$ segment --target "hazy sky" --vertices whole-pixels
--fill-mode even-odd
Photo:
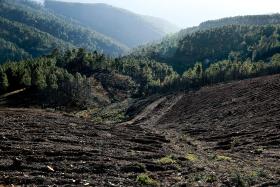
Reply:
[[[77,2],[98,3],[105,3],[130,10],[137,13],[159,17],[163,18],[181,27],[186,27],[198,25],[202,21],[232,16],[253,14],[257,14],[280,13],[280,0],[62,0],[65,1]]]

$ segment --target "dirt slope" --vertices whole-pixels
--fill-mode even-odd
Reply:
[[[142,112],[133,119],[125,123],[110,125],[97,125],[89,121],[59,113],[48,112],[41,110],[4,108],[0,109],[0,184],[19,184],[52,185],[50,184],[77,186],[81,185],[94,186],[133,186],[140,185],[139,176],[144,173],[154,180],[153,185],[170,186],[264,186],[280,186],[280,97],[280,75],[266,77],[203,88],[197,92],[176,94],[163,97],[147,106]],[[150,183],[148,179],[141,183]]]

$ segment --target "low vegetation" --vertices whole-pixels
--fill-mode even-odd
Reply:
[[[186,155],[186,159],[189,161],[194,162],[198,161],[198,156],[193,153],[189,153]]]
[[[167,165],[171,164],[175,164],[176,162],[177,161],[173,159],[172,156],[166,156],[164,157],[163,157],[156,161],[158,164]]]
[[[159,186],[159,182],[151,178],[148,174],[144,173],[143,173],[138,176],[137,177],[136,182],[137,182],[142,185],[155,186]]]
[[[232,161],[232,158],[227,156],[221,155],[216,155],[215,158],[215,160],[220,161]]]

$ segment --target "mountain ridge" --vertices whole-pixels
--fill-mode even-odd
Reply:
[[[45,7],[57,13],[68,17],[77,20],[85,26],[87,26],[97,31],[113,38],[125,44],[130,47],[135,47],[141,44],[157,40],[169,33],[175,32],[178,28],[166,21],[160,18],[152,18],[157,20],[156,22],[148,19],[149,17],[144,15],[140,15],[132,12],[128,10],[116,7],[103,3],[95,3],[97,4],[89,3],[76,3],[64,2],[49,0],[45,0]],[[165,26],[162,29],[162,25],[167,25]]]
[[[273,14],[271,15],[262,15],[240,16],[207,21],[202,23],[198,26],[184,29],[175,34],[165,37],[162,41],[138,47],[131,54],[132,56],[141,57],[145,56],[150,58],[173,66],[177,71],[181,72],[188,67],[193,65],[196,62],[202,62],[207,59],[196,58],[190,63],[188,64],[189,58],[194,58],[191,56],[199,56],[199,53],[203,55],[203,51],[199,51],[198,47],[192,46],[193,43],[183,44],[188,40],[196,41],[197,45],[198,44],[204,43],[204,46],[200,45],[200,47],[208,47],[206,51],[210,54],[211,47],[209,41],[212,39],[210,35],[214,36],[216,31],[217,32],[223,33],[223,31],[228,32],[234,32],[232,29],[239,27],[242,28],[247,28],[248,32],[251,30],[250,27],[253,27],[260,31],[259,34],[263,37],[271,35],[273,34],[269,32],[269,28],[274,26],[276,34],[275,38],[279,40],[277,36],[277,28],[280,23],[280,14]],[[189,54],[188,58],[182,54],[187,50]],[[221,43],[220,38],[216,37],[216,44]],[[246,42],[242,44],[236,44],[236,46],[249,45]],[[254,46],[252,46],[249,48],[243,50],[253,50]],[[270,34],[265,34],[265,27]],[[234,39],[233,39],[227,44],[234,43]],[[195,49],[190,55],[191,48]],[[268,39],[261,42],[266,42],[269,43]],[[209,55],[208,58],[212,58],[213,55]],[[251,33],[248,33],[247,33],[249,38]],[[179,60],[179,54],[181,56]],[[255,33],[256,36],[259,35]],[[253,30],[250,32],[254,32]]]
[[[92,51],[96,50],[104,53],[107,55],[118,56],[124,54],[128,51],[128,48],[122,44],[104,35],[92,30],[86,28],[78,24],[71,21],[65,19],[46,10],[41,5],[32,2],[28,0],[23,1],[13,0],[8,1],[6,0],[2,0],[0,3],[0,16],[7,20],[11,23],[20,23],[32,30],[33,34],[24,32],[22,36],[30,34],[35,36],[38,30],[45,35],[50,35],[58,40],[62,41],[66,44],[69,43],[76,48],[80,47]],[[46,55],[57,46],[49,46],[47,51],[47,53],[43,53],[40,55]],[[2,62],[9,59],[0,59]],[[6,38],[7,42],[11,42],[8,40],[11,38]],[[22,37],[18,40],[26,38],[27,37]],[[36,51],[36,46],[32,46],[33,47]],[[8,31],[9,32],[15,32],[12,30]],[[40,38],[35,39],[40,41]],[[38,48],[40,48],[39,44],[38,42]],[[0,46],[4,48],[6,46]],[[17,59],[22,59],[20,58],[14,58]],[[2,35],[5,33],[1,33]],[[65,50],[68,48],[64,48]]]

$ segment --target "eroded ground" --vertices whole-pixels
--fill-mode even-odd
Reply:
[[[132,120],[121,124],[101,125],[82,119],[55,112],[51,112],[35,109],[24,109],[4,108],[0,109],[0,184],[9,184],[22,185],[26,184],[43,185],[68,185],[77,186],[81,185],[94,186],[134,186],[144,184],[167,186],[274,186],[280,186],[280,76],[278,75],[203,88],[198,92],[176,94],[163,97],[152,103]]]

